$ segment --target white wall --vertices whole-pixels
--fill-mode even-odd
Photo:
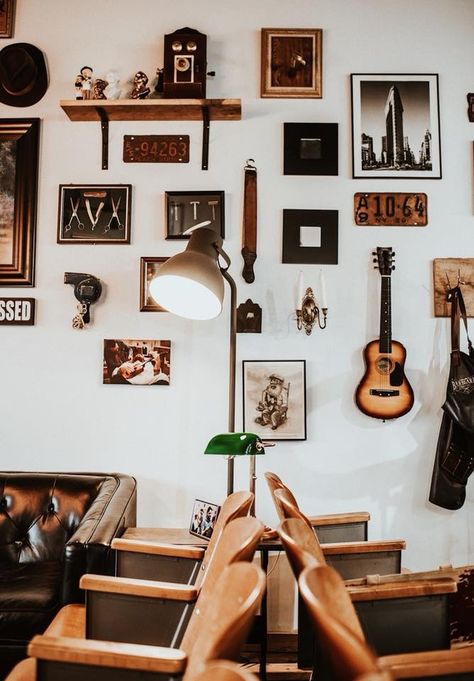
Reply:
[[[1,117],[39,116],[42,120],[36,289],[2,289],[1,295],[34,295],[38,301],[37,326],[1,328],[2,375],[0,394],[2,468],[14,469],[117,470],[134,474],[139,482],[139,524],[177,526],[187,523],[194,497],[219,501],[225,492],[225,462],[201,455],[209,436],[227,428],[228,311],[212,322],[187,322],[167,314],[139,313],[139,256],[172,255],[183,246],[163,239],[164,190],[222,189],[226,191],[226,248],[231,255],[241,303],[249,296],[262,305],[264,334],[238,336],[238,427],[240,423],[240,372],[242,359],[307,359],[308,440],[279,444],[258,461],[259,471],[274,470],[289,482],[307,512],[371,511],[371,538],[405,538],[408,545],[404,561],[412,569],[474,561],[472,519],[474,482],[463,509],[453,513],[430,505],[427,500],[447,372],[448,320],[435,320],[432,310],[432,258],[473,256],[472,143],[474,128],[466,116],[466,93],[472,90],[474,3],[470,0],[357,0],[230,1],[94,0],[18,0],[15,41],[33,42],[47,54],[51,83],[44,99],[25,111],[1,105]],[[124,80],[141,68],[151,75],[162,62],[163,35],[187,24],[208,34],[208,63],[218,74],[208,85],[208,97],[242,97],[243,121],[211,124],[210,171],[200,171],[201,123],[111,123],[109,171],[100,171],[100,125],[70,122],[57,103],[74,95],[74,76],[84,64],[91,64],[97,77],[116,67]],[[443,180],[383,182],[351,179],[350,73],[439,73]],[[413,410],[401,420],[384,424],[360,414],[353,403],[353,392],[363,373],[362,347],[378,334],[378,275],[372,270],[370,251],[379,245],[391,245],[398,254],[393,284],[394,336],[407,346],[407,373],[417,396]],[[281,265],[282,208],[339,209],[339,265],[325,267],[329,301],[328,329],[308,337],[297,331],[291,314],[299,265]],[[130,183],[134,186],[131,246],[69,246],[56,244],[58,184],[67,183]],[[323,27],[323,100],[259,99],[260,27]],[[172,387],[141,388],[101,385],[102,339],[116,337],[172,339]],[[291,177],[282,175],[282,124],[286,121],[339,122],[339,177]],[[423,229],[360,229],[352,220],[353,193],[360,191],[425,191],[429,198],[429,226]],[[192,162],[186,166],[124,164],[121,160],[123,134],[190,133]],[[239,276],[243,164],[251,156],[259,169],[259,238],[256,282],[249,287]],[[97,275],[105,284],[105,294],[93,311],[93,324],[81,333],[70,327],[76,304],[71,287],[63,284],[64,271],[84,271]],[[276,521],[263,477],[258,484],[258,514],[269,523]],[[236,462],[238,487],[247,485],[247,462]],[[317,285],[318,266],[303,266],[308,282]]]

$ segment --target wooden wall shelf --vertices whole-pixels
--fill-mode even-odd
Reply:
[[[102,133],[102,169],[108,169],[108,131],[109,121],[176,121],[180,120],[191,121],[203,121],[202,170],[208,170],[209,131],[211,120],[228,121],[241,120],[241,99],[150,99],[146,100],[124,99],[120,100],[61,100],[60,105],[72,122],[100,121]]]

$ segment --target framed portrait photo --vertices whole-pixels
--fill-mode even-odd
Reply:
[[[194,503],[189,526],[189,532],[192,534],[205,539],[210,539],[212,535],[221,507],[215,504],[198,499],[196,499]]]
[[[57,243],[62,244],[130,244],[130,234],[131,197],[132,189],[131,185],[69,185],[59,185],[59,205]]]
[[[34,286],[35,262],[36,224],[40,118],[24,119],[0,119],[0,286]]]
[[[403,179],[412,178],[423,179],[438,179],[442,178],[440,136],[438,74],[351,74],[353,178]]]
[[[223,239],[225,235],[225,191],[165,191],[166,232],[165,239],[189,239],[193,231],[199,227],[204,226],[217,232]]]
[[[295,29],[261,28],[261,98],[322,98],[322,29]]]
[[[164,312],[166,310],[154,301],[150,294],[149,288],[152,280],[156,275],[160,267],[168,258],[166,257],[141,257],[140,262],[140,311],[151,312]]]
[[[306,440],[306,360],[277,360],[273,361],[261,360],[248,361],[243,360],[243,430],[255,433],[264,439],[281,440]]]

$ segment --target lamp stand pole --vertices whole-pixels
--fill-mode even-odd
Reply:
[[[229,385],[228,408],[228,432],[235,432],[235,403],[236,381],[236,329],[237,323],[236,300],[236,285],[234,280],[229,273],[227,268],[220,267],[221,274],[228,283],[230,288],[230,332],[229,345],[230,349],[229,356]],[[234,489],[234,457],[230,456],[227,459],[227,495],[232,494]],[[218,253],[222,254],[221,249]]]

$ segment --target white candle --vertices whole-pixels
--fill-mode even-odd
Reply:
[[[304,288],[303,275],[302,271],[300,271],[298,276],[297,285],[296,303],[295,307],[297,311],[302,309],[302,302],[304,294]]]
[[[326,286],[325,279],[324,275],[322,270],[321,269],[320,276],[320,280],[321,302],[321,308],[324,309],[328,307],[327,302]]]

